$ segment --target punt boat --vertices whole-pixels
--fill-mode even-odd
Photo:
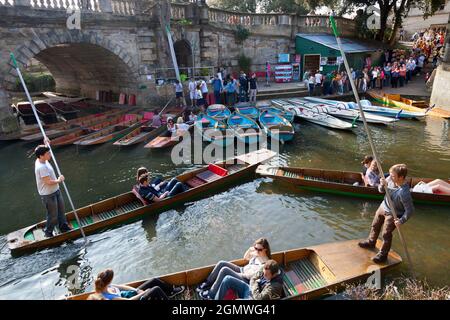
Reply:
[[[265,110],[260,113],[259,122],[264,133],[272,138],[281,141],[282,143],[293,140],[294,135],[295,131],[293,125],[287,120],[280,115],[272,113],[268,110]]]
[[[219,189],[223,189],[230,184],[243,181],[245,177],[253,176],[256,168],[260,164],[274,157],[277,153],[266,149],[262,149],[234,157],[227,160],[212,164],[180,174],[176,178],[190,188],[186,191],[158,202],[148,203],[139,196],[136,186],[130,191],[111,198],[94,203],[76,210],[85,234],[91,234],[118,224],[140,219],[146,214],[163,212],[181,204],[203,197],[209,192]],[[73,240],[81,237],[81,232],[73,212],[67,212],[66,216],[72,231],[62,233],[56,228],[55,235],[49,239],[44,236],[45,220],[8,234],[7,239],[8,246],[12,254],[22,253],[28,251],[58,245],[68,240]]]
[[[360,172],[328,170],[309,168],[283,167],[275,167],[261,166],[257,168],[257,173],[262,176],[266,176],[289,184],[298,186],[303,189],[312,191],[329,193],[341,195],[380,200],[384,198],[384,194],[379,192],[377,188],[373,187],[365,187]],[[411,191],[412,197],[415,203],[438,205],[450,205],[450,195],[424,193]],[[412,188],[421,181],[426,183],[435,179],[425,178],[407,177],[407,182]],[[450,179],[446,181],[450,184]]]
[[[66,120],[69,120],[77,118],[77,114],[80,111],[70,104],[66,103],[65,102],[60,100],[58,101],[52,100],[50,99],[46,101],[56,112]]]
[[[253,144],[258,142],[262,134],[261,130],[258,124],[252,119],[238,112],[235,112],[228,118],[227,123],[229,128],[234,130],[235,135],[238,140],[244,143],[249,144]]]
[[[322,113],[326,113],[333,116],[345,119],[352,120],[352,122],[358,121],[362,122],[363,120],[359,111],[348,108],[345,104],[343,104],[336,106],[330,104],[326,104],[295,98],[293,99],[289,99],[289,103],[290,102],[296,105],[311,109],[317,112]],[[382,124],[387,125],[399,121],[399,119],[393,118],[367,113],[365,113],[365,118],[368,123],[378,124]]]
[[[50,99],[58,100],[63,101],[67,103],[71,103],[81,101],[87,99],[84,97],[78,97],[80,96],[66,94],[54,92],[42,92],[43,95]]]
[[[423,118],[427,115],[423,110],[420,112],[415,112],[407,111],[403,109],[398,110],[398,109],[389,108],[372,105],[370,101],[365,99],[360,100],[363,111],[374,114],[386,117],[394,118],[407,119],[418,119]],[[354,102],[348,102],[333,100],[319,98],[313,97],[305,97],[306,100],[320,103],[324,104],[328,104],[336,107],[347,108],[359,111],[358,105]]]
[[[389,252],[387,261],[382,264],[376,264],[370,260],[381,246],[381,240],[377,241],[376,248],[368,250],[358,247],[359,239],[334,242],[283,251],[272,253],[272,257],[280,266],[283,285],[282,300],[306,300],[318,298],[345,289],[345,285],[360,283],[367,280],[376,269],[383,275],[402,262],[402,258],[393,249]],[[186,287],[185,292],[173,299],[186,300],[201,300],[195,289],[208,277],[215,265],[206,266],[158,276],[162,281],[177,286],[182,285]],[[86,300],[92,292],[88,292],[64,298],[68,300]],[[136,288],[150,279],[145,279],[126,283],[126,285]],[[238,259],[230,261],[239,266],[244,266],[249,262],[243,259]]]
[[[116,141],[135,129],[142,125],[141,118],[142,120],[142,116],[135,114],[126,114],[122,120],[115,124],[109,126],[85,136],[81,139],[74,142],[74,144],[83,146],[96,145],[101,144],[112,141]],[[92,130],[96,130],[95,125]]]
[[[407,99],[401,98],[401,96],[397,94],[387,94],[381,95],[371,91],[368,91],[367,94],[375,101],[380,104],[384,106],[398,109],[399,108],[410,111],[415,112],[424,112],[428,115],[442,118],[446,119],[450,119],[450,111],[448,111],[438,107],[436,107],[426,110],[417,106],[406,103],[410,101]]]
[[[154,139],[145,145],[144,148],[157,149],[169,148],[177,144],[182,141],[185,134],[189,135],[189,131],[193,128],[193,124],[192,122],[186,130],[177,129],[176,134],[174,134],[170,136],[166,136],[166,132],[164,132],[159,136]]]
[[[46,102],[41,100],[39,101],[35,101],[34,104],[39,117],[45,124],[55,123],[58,121],[56,111]],[[33,112],[31,104],[28,102],[20,102],[13,106],[14,112],[20,117],[21,117],[26,125],[33,124],[37,123]]]
[[[230,116],[231,112],[225,105],[219,104],[214,104],[209,106],[208,107],[206,113],[208,116],[213,118],[217,120],[224,120]]]
[[[203,114],[199,115],[197,121],[195,121],[195,127],[202,136],[203,140],[214,144],[220,146],[228,146],[234,143],[234,134],[232,130],[228,129],[227,125],[223,122],[207,115]]]
[[[272,102],[281,107],[294,113],[295,117],[326,127],[335,129],[346,130],[350,130],[357,126],[347,122],[325,113],[320,113],[315,111],[311,109],[305,108],[291,104],[279,104],[272,99]]]

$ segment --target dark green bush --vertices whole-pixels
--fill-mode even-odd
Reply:
[[[29,92],[51,91],[55,91],[55,82],[53,77],[49,74],[36,74],[22,73],[24,80]],[[22,85],[18,77],[16,80],[16,91],[24,92]]]

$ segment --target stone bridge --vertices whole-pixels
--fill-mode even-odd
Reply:
[[[79,94],[94,98],[97,90],[111,90],[116,93],[123,92],[137,95],[138,104],[144,105],[156,102],[160,88],[155,84],[155,76],[173,77],[172,63],[166,37],[161,27],[160,17],[165,12],[171,16],[171,27],[178,64],[181,68],[222,66],[237,67],[239,55],[244,54],[252,59],[253,71],[263,70],[265,61],[275,62],[278,53],[294,52],[295,36],[298,32],[313,33],[332,33],[326,16],[301,16],[285,14],[248,14],[224,11],[208,7],[203,1],[172,4],[167,11],[159,2],[147,0],[0,0],[0,132],[13,131],[12,121],[8,121],[9,107],[8,91],[13,91],[16,86],[17,75],[9,59],[9,52],[14,53],[21,68],[29,64],[31,59],[35,58],[47,67],[55,79],[57,91]],[[337,19],[338,26],[346,36],[355,36],[355,26],[353,20]],[[248,38],[240,43],[236,37],[236,31],[238,24],[250,31]],[[71,28],[69,22],[78,12],[80,19],[80,29]]]

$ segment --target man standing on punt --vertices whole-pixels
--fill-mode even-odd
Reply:
[[[383,243],[381,248],[377,255],[371,259],[376,263],[382,263],[386,261],[391,247],[393,230],[403,224],[411,217],[414,212],[414,207],[409,185],[406,181],[407,169],[406,164],[396,164],[389,169],[390,176],[386,179],[384,177],[380,179],[379,191],[383,192],[385,187],[389,188],[389,193],[398,219],[394,218],[386,196],[376,212],[368,239],[359,243],[359,246],[363,248],[375,248],[376,242],[382,227],[384,226],[382,237]]]
[[[58,184],[64,182],[64,176],[60,174],[59,178],[56,178],[55,171],[50,163],[51,155],[47,146],[43,145],[39,145],[35,150],[36,159],[35,166],[35,173],[38,192],[47,211],[47,221],[45,231],[45,237],[52,237],[54,227],[58,224],[59,228],[61,232],[66,232],[71,230],[67,223],[65,212],[64,201]]]

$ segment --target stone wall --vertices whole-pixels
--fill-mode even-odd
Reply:
[[[441,64],[438,68],[433,82],[432,95],[431,93],[430,105],[436,104],[437,107],[450,111],[450,94],[448,94],[450,91],[450,65],[445,64]]]

